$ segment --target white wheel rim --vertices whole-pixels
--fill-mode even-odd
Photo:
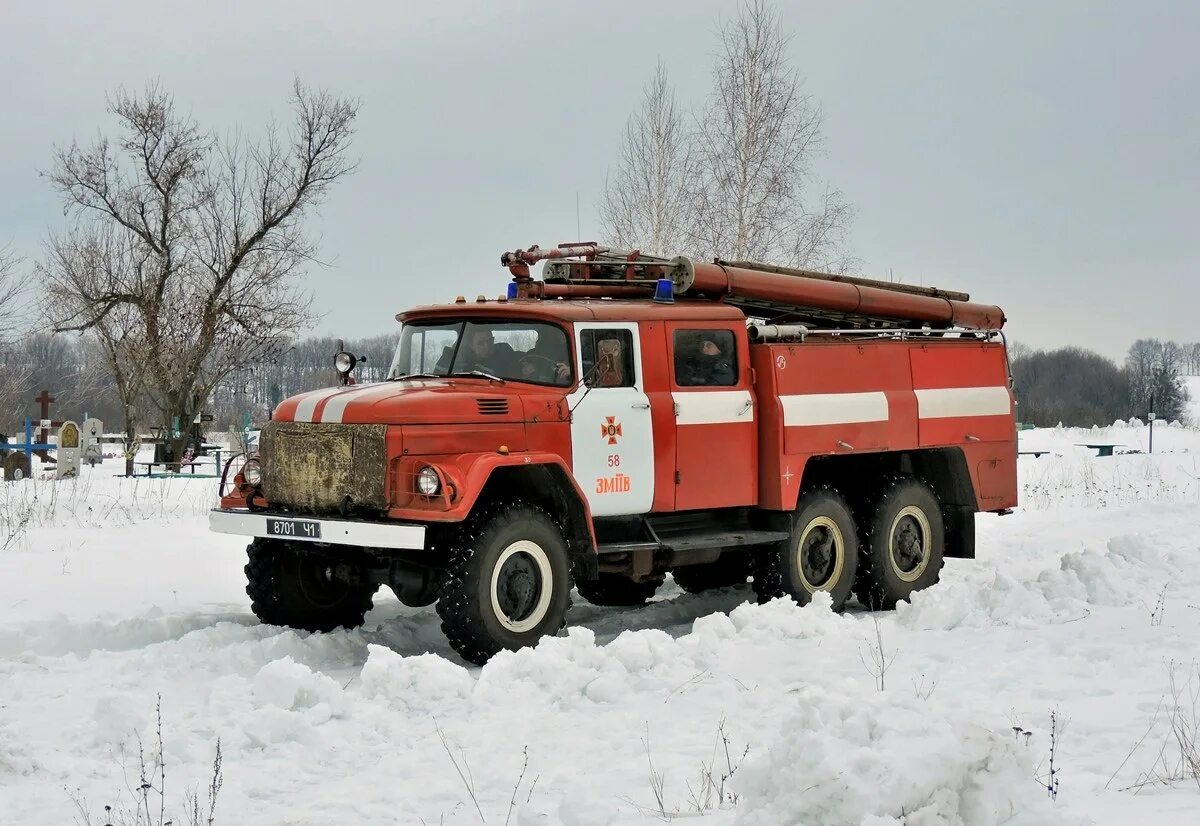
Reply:
[[[552,595],[553,574],[549,558],[541,546],[530,540],[523,539],[510,544],[500,555],[493,568],[490,587],[490,596],[493,613],[504,628],[515,633],[525,633],[537,627],[545,617],[548,611]],[[514,620],[507,615],[501,607],[498,589],[500,576],[506,562],[513,557],[520,554],[527,556],[534,564],[540,579],[538,600],[530,613],[522,619]]]
[[[811,593],[818,591],[831,591],[841,577],[844,566],[845,546],[842,533],[834,520],[826,516],[818,516],[809,521],[802,532],[799,540],[793,551],[793,567],[799,580],[805,589]],[[811,583],[804,571],[804,553],[811,534],[817,528],[822,528],[828,531],[833,541],[834,566],[828,577],[818,586]]]
[[[913,582],[919,579],[926,570],[929,562],[929,549],[931,532],[928,518],[922,509],[914,505],[909,505],[901,509],[893,519],[888,532],[888,559],[893,571],[898,578],[906,582]],[[909,517],[915,522],[920,533],[921,549],[921,558],[917,565],[910,571],[904,571],[897,562],[895,545],[897,528],[902,520]]]

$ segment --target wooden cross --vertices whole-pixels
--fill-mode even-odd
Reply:
[[[56,401],[55,397],[51,396],[47,390],[43,389],[39,395],[34,400],[40,404],[40,419],[45,420],[49,419],[49,405]]]

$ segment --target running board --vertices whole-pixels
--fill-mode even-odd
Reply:
[[[679,552],[716,548],[730,548],[768,544],[785,540],[790,536],[787,532],[759,530],[739,530],[735,531],[706,532],[689,534],[684,533],[662,538],[657,542],[623,542],[603,543],[597,546],[597,554],[609,554],[665,550]]]

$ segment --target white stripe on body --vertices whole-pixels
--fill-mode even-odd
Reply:
[[[1003,386],[931,389],[916,389],[919,419],[949,418],[971,416],[1006,415],[1011,414],[1011,401],[1008,389]]]
[[[887,421],[889,417],[889,407],[886,394],[881,391],[868,392],[783,395],[779,397],[783,406],[785,426],[813,426]]]

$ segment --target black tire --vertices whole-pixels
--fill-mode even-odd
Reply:
[[[852,592],[858,558],[858,538],[852,513],[842,496],[832,489],[821,488],[802,493],[793,517],[790,538],[774,546],[756,560],[754,587],[759,602],[765,602],[780,596],[788,595],[800,605],[808,604],[816,590],[830,591],[834,610],[841,610]]]
[[[886,489],[875,505],[863,539],[858,580],[855,587],[855,595],[864,606],[872,610],[892,610],[900,600],[908,600],[913,592],[932,586],[938,581],[944,561],[945,532],[940,503],[932,489],[922,481],[911,477],[898,479]]]
[[[371,607],[377,585],[349,583],[332,577],[329,560],[313,553],[298,550],[294,545],[281,540],[257,538],[247,548],[248,562],[245,568],[247,579],[246,591],[252,601],[252,611],[264,623],[318,632],[326,632],[341,628],[357,628],[363,624],[365,614]]]
[[[589,602],[598,606],[635,606],[644,604],[653,597],[663,580],[659,579],[642,582],[638,582],[617,574],[600,574],[597,580],[582,580],[575,583],[580,595]]]
[[[543,636],[556,634],[563,626],[570,603],[570,568],[565,540],[554,520],[544,510],[529,504],[495,505],[464,526],[463,538],[449,553],[445,577],[436,609],[441,619],[442,630],[453,648],[467,661],[481,665],[501,650],[513,650],[534,645]]]
[[[744,584],[751,573],[750,558],[740,553],[727,553],[711,563],[685,566],[672,570],[672,576],[675,582],[680,588],[689,593],[698,594],[711,590]]]

